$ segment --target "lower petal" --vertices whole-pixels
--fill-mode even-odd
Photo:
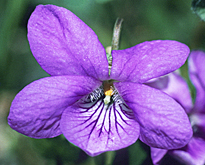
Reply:
[[[62,116],[61,123],[61,128],[63,133],[68,140],[82,149],[91,156],[96,156],[103,152],[109,151],[116,150],[126,147],[134,143],[138,139],[139,133],[139,127],[138,123],[134,119],[134,115],[132,111],[123,103],[118,100],[110,104],[105,105],[103,101],[103,95],[96,95],[95,94],[97,93],[99,94],[101,89],[99,87],[99,91],[94,94],[85,98],[80,100],[76,104],[69,107],[65,110]],[[93,98],[94,95],[98,98],[97,99]]]
[[[187,115],[182,107],[170,97],[166,94],[156,89],[147,86],[142,84],[132,83],[115,83],[116,88],[118,89],[119,93],[122,97],[128,106],[134,111],[136,119],[140,126],[140,138],[143,142],[152,147],[166,149],[171,149],[180,148],[186,145],[189,141],[192,135],[192,129]]]
[[[8,122],[11,127],[15,130],[25,135],[35,138],[49,138],[57,136],[61,134],[60,126],[60,122],[62,113],[67,107],[75,102],[94,89],[99,82],[95,80],[88,77],[76,76],[57,76],[55,77],[49,77],[38,80],[33,82],[25,87],[24,89],[19,92],[13,101],[10,109],[10,113],[8,117]]]

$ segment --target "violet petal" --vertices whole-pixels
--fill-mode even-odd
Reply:
[[[205,140],[205,114],[199,113],[192,113],[189,117],[191,122],[194,134],[195,137],[199,137]]]
[[[93,79],[88,77],[76,76],[57,76],[55,77],[49,77],[45,78],[35,81],[28,85],[22,90],[18,93],[13,101],[10,109],[10,113],[8,117],[8,122],[11,127],[15,130],[25,135],[35,138],[49,138],[57,136],[61,134],[60,125],[60,121],[62,113],[67,107],[75,102],[93,90],[97,86],[99,85],[99,82]]]
[[[143,83],[150,79],[158,77],[169,73],[177,69],[183,65],[187,58],[189,54],[189,49],[186,45],[176,41],[164,40],[158,40],[156,41],[150,41],[144,42],[133,47],[123,50],[113,50],[112,53],[113,58],[113,62],[111,70],[111,78],[120,81],[138,82]]]
[[[164,157],[168,150],[156,148],[151,147],[151,158],[154,165],[158,165],[160,160]]]
[[[69,141],[79,147],[91,156],[95,156],[107,151],[117,150],[128,146],[134,143],[138,139],[139,133],[139,124],[135,121],[133,112],[124,104],[115,102],[111,104],[105,105],[102,96],[100,99],[92,101],[81,100],[74,105],[67,108],[64,112],[62,116],[61,123],[61,128],[64,135]]]
[[[181,150],[175,150],[171,151],[171,154],[173,154],[173,156],[183,163],[185,163],[187,165],[204,165],[205,163],[205,141],[203,139],[199,138],[193,137],[190,141],[188,145],[186,146]]]
[[[205,67],[204,62],[205,64],[205,52],[201,51],[192,51],[188,60],[189,68],[189,74],[190,78],[196,89],[196,97],[195,101],[194,110],[197,112],[201,112],[205,113]]]
[[[143,142],[152,147],[166,149],[173,149],[182,147],[187,144],[190,139],[192,135],[192,129],[187,115],[184,110],[176,101],[166,94],[158,90],[142,84],[123,82],[115,83],[115,87],[118,89],[119,93],[122,97],[128,106],[134,111],[136,119],[140,125],[140,138]]]
[[[87,26],[86,24],[70,11],[64,8],[51,5],[38,5],[30,17],[28,24],[28,38],[31,50],[34,56],[38,62],[45,71],[51,75],[79,75],[90,76],[97,79],[104,80],[108,78],[108,63],[105,50],[99,40],[97,36],[92,29]]]
[[[152,81],[146,82],[146,85],[148,85],[157,89],[159,89],[166,93],[177,101],[186,111],[188,113],[190,112],[192,107],[193,107],[191,95],[189,89],[189,88],[186,82],[181,76],[176,73],[172,72],[174,73],[171,73],[166,76],[155,79]]]

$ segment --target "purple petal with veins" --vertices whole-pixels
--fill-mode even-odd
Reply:
[[[36,138],[51,138],[57,136],[62,132],[69,141],[78,146],[90,155],[94,156],[106,151],[110,151],[120,149],[128,146],[132,144],[140,137],[145,143],[155,147],[170,148],[175,148],[183,145],[188,141],[191,134],[190,127],[187,117],[181,109],[181,107],[168,96],[154,89],[143,86],[142,83],[152,78],[158,77],[179,68],[185,61],[189,53],[189,48],[185,45],[176,41],[155,41],[145,42],[128,49],[122,50],[115,50],[111,53],[113,58],[110,76],[106,52],[94,31],[74,14],[68,10],[64,8],[52,5],[38,5],[32,14],[28,22],[28,38],[31,50],[35,58],[40,65],[51,77],[36,81],[26,87],[17,95],[12,104],[10,114],[8,118],[10,126],[17,131],[28,136]],[[127,94],[124,98],[126,102],[122,99],[114,85],[115,80],[121,81],[121,88]],[[176,108],[175,112],[171,111]]]
[[[93,100],[89,95],[87,96],[65,110],[62,116],[61,123],[61,129],[63,133],[68,140],[82,149],[86,152],[91,156],[95,156],[103,152],[108,151],[120,149],[128,146],[134,143],[138,139],[139,133],[139,125],[135,120],[134,115],[131,109],[129,109],[122,99],[114,101],[114,102],[107,105],[103,103],[103,97],[100,96],[97,100]]]

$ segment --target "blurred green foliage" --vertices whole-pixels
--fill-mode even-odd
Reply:
[[[204,21],[205,21],[205,1],[203,0],[193,0],[192,3],[192,8],[195,13]]]
[[[33,81],[49,75],[38,65],[31,53],[27,39],[27,22],[31,13],[38,4],[52,4],[64,7],[72,11],[94,30],[98,36],[104,47],[110,46],[112,37],[112,31],[116,18],[120,17],[124,19],[122,29],[120,49],[128,48],[144,41],[160,39],[175,40],[185,43],[192,49],[204,49],[205,45],[205,23],[198,18],[191,9],[191,0],[183,0],[181,1],[175,0],[107,0],[1,0],[0,3],[0,97],[0,164],[29,165],[40,165],[55,164],[59,165],[63,164],[68,165],[81,164],[79,165],[121,164],[140,165],[144,164],[149,165],[151,163],[149,147],[139,141],[127,148],[114,152],[110,152],[104,153],[96,157],[92,158],[88,156],[78,148],[71,144],[62,136],[51,139],[34,139],[26,137],[12,130],[8,125],[6,120],[9,110],[10,104],[16,93],[29,83]],[[188,80],[186,63],[181,70],[183,76]]]

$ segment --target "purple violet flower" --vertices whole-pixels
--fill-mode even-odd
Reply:
[[[67,9],[51,5],[38,5],[28,21],[28,38],[31,50],[34,56],[40,65],[52,77],[47,77],[33,82],[20,91],[12,102],[10,113],[8,117],[8,124],[15,130],[23,134],[33,138],[50,138],[55,137],[63,133],[67,140],[79,147],[91,156],[95,156],[103,152],[121,149],[134,143],[138,138],[149,146],[167,149],[172,149],[182,147],[187,144],[192,135],[192,129],[188,118],[182,107],[173,99],[159,90],[155,89],[143,84],[150,79],[164,75],[177,69],[184,63],[189,53],[189,48],[185,45],[176,41],[162,40],[145,42],[124,50],[112,50],[112,64],[110,76],[109,74],[108,63],[105,50],[92,29],[91,29],[75,15]]]
[[[156,81],[149,84],[154,87],[162,90],[171,96],[179,102],[184,108],[189,116],[190,121],[192,125],[193,132],[193,136],[190,141],[186,146],[179,149],[171,150],[162,149],[156,148],[151,148],[151,156],[154,164],[158,165],[166,153],[174,157],[183,163],[187,165],[205,165],[205,64],[204,66],[205,60],[205,52],[201,51],[192,51],[188,60],[189,68],[189,75],[192,82],[196,89],[196,96],[194,105],[192,105],[191,97],[188,86],[187,86],[186,82],[183,78],[178,75],[174,74],[170,74],[167,78],[170,80],[165,82],[165,78],[159,79]]]

